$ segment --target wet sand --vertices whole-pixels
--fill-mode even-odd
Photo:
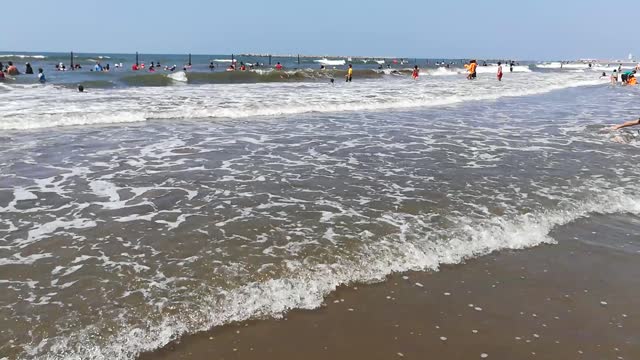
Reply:
[[[626,215],[604,216],[595,215],[556,229],[551,235],[558,243],[524,251],[502,252],[469,261],[464,264],[443,267],[437,272],[418,272],[395,275],[378,284],[344,287],[329,296],[322,308],[310,311],[293,310],[283,319],[244,322],[185,337],[157,351],[141,355],[140,359],[435,359],[640,359],[640,231],[640,219]]]

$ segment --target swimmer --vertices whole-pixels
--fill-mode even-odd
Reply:
[[[346,82],[351,82],[352,80],[353,75],[353,71],[352,64],[349,64],[346,77]]]
[[[632,85],[637,85],[637,80],[635,76],[634,75],[630,75],[630,76],[627,82],[627,85],[634,86]]]
[[[330,84],[332,85],[336,85],[334,84],[335,82],[334,78],[331,78],[330,80]]]
[[[611,76],[611,84],[615,86],[618,80],[618,76],[617,71],[618,70],[614,69]]]
[[[419,67],[416,65],[415,64],[412,74],[412,78],[415,80],[417,80],[419,76]]]
[[[25,74],[34,74],[33,69],[30,63],[27,62],[26,65]]]
[[[80,84],[79,86],[78,84],[78,92],[83,93],[84,91],[84,86]]]
[[[498,62],[498,66],[497,77],[498,81],[502,82],[501,81],[503,77],[503,71],[501,62]]]
[[[280,71],[284,68],[283,67],[280,63],[281,62],[278,62],[275,67],[276,70]]]
[[[46,82],[46,78],[45,76],[42,68],[39,68],[38,71],[38,81],[43,84]]]
[[[18,75],[20,74],[16,66],[15,67],[11,61],[8,62],[8,68],[7,66],[6,73],[9,75]]]

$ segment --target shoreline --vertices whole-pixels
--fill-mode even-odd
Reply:
[[[180,359],[398,359],[402,358],[419,359],[427,355],[439,359],[636,359],[640,357],[640,323],[635,320],[640,317],[636,299],[640,296],[640,268],[637,264],[638,250],[623,249],[625,244],[613,243],[602,244],[597,235],[620,215],[604,216],[594,215],[595,220],[583,219],[552,231],[559,244],[518,251],[505,251],[470,260],[463,264],[443,266],[438,272],[415,272],[391,275],[382,283],[341,287],[325,299],[325,305],[316,310],[292,310],[282,319],[253,320],[224,326],[184,337],[157,350],[139,355],[139,360]],[[640,234],[640,221],[627,217],[625,230],[631,241]]]

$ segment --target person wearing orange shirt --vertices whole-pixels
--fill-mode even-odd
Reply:
[[[467,77],[467,79],[472,80],[476,79],[477,75],[476,70],[477,72],[477,64],[476,60],[471,60],[468,65],[465,65],[466,68],[469,73]]]

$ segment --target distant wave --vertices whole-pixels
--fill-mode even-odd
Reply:
[[[34,55],[14,54],[0,54],[0,58],[11,58],[30,59],[46,59],[47,57],[48,56],[40,55]]]
[[[319,63],[323,65],[332,66],[343,66],[347,63],[346,62],[345,60],[331,60],[324,58],[325,59],[314,60],[314,62]]]

